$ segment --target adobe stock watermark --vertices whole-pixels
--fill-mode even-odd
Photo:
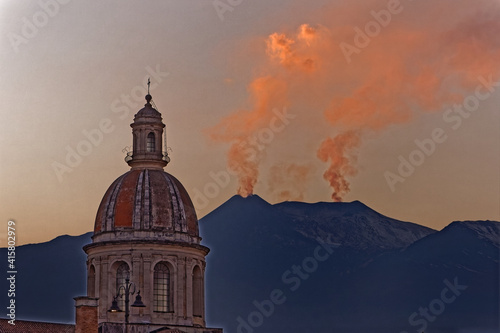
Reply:
[[[400,0],[389,0],[385,9],[381,9],[377,11],[373,10],[370,13],[373,18],[365,24],[363,29],[357,26],[353,28],[355,34],[353,38],[353,45],[342,41],[339,46],[348,64],[351,64],[353,54],[358,54],[369,45],[373,38],[379,36],[383,28],[385,28],[391,23],[393,16],[401,13],[404,9]]]
[[[38,0],[37,2],[40,9],[37,11],[29,18],[25,16],[21,18],[22,24],[20,33],[8,32],[7,36],[12,47],[15,53],[19,53],[21,44],[26,44],[38,35],[41,29],[45,27],[50,21],[60,13],[61,6],[68,4],[72,0]]]
[[[252,135],[239,143],[239,147],[243,150],[247,161],[255,161],[260,153],[266,149],[273,141],[277,134],[281,133],[290,124],[291,120],[295,119],[296,115],[288,113],[288,111],[285,107],[281,109],[274,108],[272,111],[274,115],[270,120],[268,126],[260,129]],[[228,186],[232,176],[238,175],[238,170],[227,167],[224,169],[216,172],[210,171],[208,175],[213,181],[205,184],[202,189],[194,188],[192,192],[192,196],[193,202],[198,209],[203,209],[207,207],[211,199],[215,198],[220,194],[221,190]]]
[[[419,307],[418,311],[413,312],[408,319],[408,323],[413,327],[419,327],[414,331],[419,333],[425,331],[430,323],[434,322],[440,314],[441,315],[445,310],[447,305],[453,304],[460,295],[462,291],[466,290],[469,286],[459,284],[457,276],[455,277],[452,284],[447,278],[443,282],[445,286],[441,291],[439,297],[430,301],[427,307]],[[408,333],[406,330],[399,333]]]
[[[225,17],[224,16],[226,12],[233,12],[235,7],[236,7],[243,3],[244,0],[213,0],[212,4],[218,16],[221,21],[224,21]]]
[[[437,151],[438,145],[444,143],[448,138],[447,132],[443,127],[438,127],[433,129],[428,137],[421,139],[415,139],[414,141],[416,148],[405,157],[399,154],[398,159],[399,163],[395,172],[389,171],[384,171],[384,177],[388,186],[393,194],[396,190],[396,185],[403,182],[409,177],[415,173],[417,167],[421,166],[426,160],[426,159]],[[479,108],[480,104],[491,96],[500,85],[500,81],[493,81],[491,74],[487,79],[482,76],[477,77],[480,84],[478,84],[473,93],[464,98],[463,102],[445,110],[443,114],[443,122],[449,126],[454,131],[459,129],[462,125],[464,119],[468,119]]]
[[[8,299],[7,316],[9,318],[8,323],[15,326],[16,316],[16,281],[17,273],[16,250],[16,222],[13,220],[9,220],[7,223],[8,248],[7,257],[7,276],[8,286],[7,295]]]
[[[320,264],[328,260],[334,251],[341,244],[332,243],[329,236],[328,242],[324,242],[319,236],[316,240],[319,244],[313,251],[312,255],[304,258],[300,264],[295,264],[282,273],[281,280],[283,287],[274,289],[269,293],[269,297],[261,301],[254,300],[252,303],[256,309],[245,316],[238,316],[236,320],[238,324],[236,333],[253,333],[255,329],[261,326],[265,323],[265,319],[271,317],[274,313],[277,306],[282,305],[287,301],[286,293],[294,292],[299,289],[303,282],[310,278],[317,270]]]
[[[70,173],[82,163],[85,157],[89,156],[93,151],[97,147],[104,141],[105,135],[112,133],[116,128],[111,118],[102,118],[94,128],[82,130],[83,138],[75,145],[68,145],[65,147],[66,153],[64,161],[52,161],[51,166],[60,184],[63,182],[65,174]],[[129,117],[140,108],[147,93],[147,81],[151,78],[150,90],[154,90],[170,73],[161,71],[159,63],[154,69],[148,66],[145,69],[147,73],[144,77],[142,85],[137,85],[132,88],[128,94],[122,94],[111,102],[110,107],[112,113],[117,115],[121,121]]]

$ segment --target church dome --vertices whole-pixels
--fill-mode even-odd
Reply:
[[[152,105],[151,102],[151,98],[146,98],[147,102],[143,108],[137,112],[137,113],[134,118],[134,122],[135,121],[141,120],[141,118],[159,118],[161,121],[161,113],[156,110]],[[147,97],[150,96],[149,94]]]
[[[107,190],[101,202],[96,215],[93,243],[116,241],[152,241],[184,243],[199,245],[200,241],[197,216],[192,202],[187,192],[181,183],[174,177],[162,169],[171,161],[163,146],[164,124],[160,113],[152,105],[152,96],[147,94],[145,107],[138,111],[132,124],[133,147],[132,151],[127,153],[125,160],[132,169],[116,179]]]
[[[185,188],[176,178],[163,170],[170,161],[167,144],[166,127],[149,93],[149,79],[145,106],[136,113],[132,125],[132,150],[127,149],[125,160],[131,169],[116,179],[109,187],[103,197],[97,211],[92,243],[83,247],[87,255],[87,295],[93,300],[99,300],[97,306],[99,331],[108,332],[121,331],[124,321],[128,330],[135,332],[163,331],[172,326],[180,329],[174,331],[197,333],[222,333],[221,329],[207,329],[205,321],[204,292],[205,257],[210,250],[201,244],[196,213],[192,202]],[[143,305],[140,310],[129,307],[128,297],[136,294],[136,302],[142,298]],[[110,306],[114,309],[118,308],[126,312],[109,311]]]
[[[112,238],[98,235],[112,233],[113,240],[137,238],[137,239],[152,238],[159,240],[185,241],[198,244],[200,240],[196,213],[192,202],[187,192],[181,183],[170,174],[158,169],[134,169],[117,178],[107,190],[99,206],[95,222],[94,237],[102,238]]]

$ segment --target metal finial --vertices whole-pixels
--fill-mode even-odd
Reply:
[[[148,85],[148,92],[145,98],[146,98],[147,104],[146,102],[145,106],[150,106],[151,104],[152,96],[150,94],[150,78],[148,78],[147,87]]]

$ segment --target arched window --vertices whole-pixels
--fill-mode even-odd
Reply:
[[[203,283],[201,270],[199,266],[196,266],[193,271],[193,284],[192,293],[193,301],[192,299],[193,307],[193,315],[201,317],[203,313]]]
[[[95,269],[93,265],[91,265],[89,269],[88,275],[87,288],[87,293],[88,297],[95,297]]]
[[[150,132],[147,137],[147,146],[146,148],[147,152],[154,152],[155,150],[155,136],[153,132]]]
[[[158,263],[154,269],[154,299],[153,310],[156,312],[168,312],[172,311],[171,300],[171,290],[170,271],[166,263]]]
[[[117,296],[119,293],[120,286],[125,286],[126,283],[126,279],[130,277],[129,268],[128,264],[124,263],[122,263],[118,266],[116,276],[116,291],[114,296]],[[123,311],[125,308],[125,297],[118,297],[117,299],[118,305]]]

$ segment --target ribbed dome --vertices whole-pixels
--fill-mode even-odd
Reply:
[[[114,181],[108,189],[101,202],[96,216],[94,234],[94,242],[98,239],[109,240],[154,238],[158,240],[166,240],[181,241],[199,244],[199,236],[197,216],[191,200],[186,190],[176,178],[162,170],[156,169],[135,169],[124,174]],[[113,237],[99,237],[109,233],[113,233]]]
[[[154,108],[153,108],[151,104],[147,103],[142,109],[138,111],[134,118],[135,121],[140,120],[140,118],[149,117],[153,118],[157,118],[161,120],[161,113],[159,112]]]

